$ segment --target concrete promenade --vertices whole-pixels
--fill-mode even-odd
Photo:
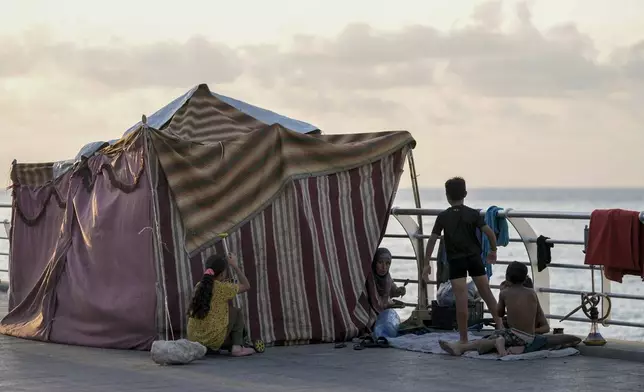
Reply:
[[[433,391],[546,391],[550,392],[597,391],[644,391],[644,371],[641,362],[583,356],[529,361],[508,362],[477,360],[408,352],[394,349],[368,349],[356,352],[350,345],[342,349],[334,349],[332,345],[317,345],[276,348],[268,348],[264,354],[246,358],[210,357],[185,366],[163,367],[153,363],[147,352],[107,350],[33,342],[0,335],[0,391],[41,391],[45,392],[66,391],[158,391],[260,391],[265,392],[312,391]],[[0,293],[0,316],[6,312],[6,294]]]

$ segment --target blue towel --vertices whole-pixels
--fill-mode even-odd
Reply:
[[[495,234],[497,239],[497,246],[507,246],[509,242],[509,232],[507,219],[498,217],[498,213],[502,208],[495,206],[490,206],[487,210],[484,218],[485,222],[492,230]],[[492,265],[488,265],[486,260],[490,249],[490,243],[486,236],[482,236],[482,260],[485,265],[488,278],[491,278],[492,274]]]

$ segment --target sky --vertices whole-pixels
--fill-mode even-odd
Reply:
[[[421,187],[441,186],[447,178],[457,175],[465,177],[470,187],[644,187],[644,45],[644,0],[535,0],[529,1],[401,0],[396,1],[366,0],[179,1],[115,0],[108,2],[73,0],[0,0],[0,165],[0,181],[7,186],[10,162],[46,162],[72,158],[86,142],[115,139],[144,115],[152,113],[197,84],[207,83],[212,90],[314,124],[327,134],[408,129],[418,142],[414,152]],[[401,186],[408,184],[407,171]]]

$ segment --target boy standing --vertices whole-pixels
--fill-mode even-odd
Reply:
[[[497,302],[490,288],[485,267],[481,259],[481,244],[476,235],[477,228],[488,237],[490,244],[490,251],[487,257],[487,262],[493,265],[496,261],[496,237],[493,231],[485,222],[479,211],[475,210],[464,205],[464,200],[467,194],[465,179],[456,176],[445,183],[445,187],[447,200],[451,207],[445,210],[438,215],[427,245],[425,260],[427,264],[423,272],[423,279],[428,283],[431,270],[430,258],[437,240],[443,231],[449,269],[449,276],[455,297],[457,323],[460,336],[460,343],[468,343],[468,292],[466,280],[468,273],[472,278],[480,295],[492,313],[497,329],[503,328],[503,323],[497,312]]]

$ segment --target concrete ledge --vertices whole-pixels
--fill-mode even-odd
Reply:
[[[607,339],[606,345],[602,346],[588,346],[582,343],[577,347],[581,355],[590,357],[594,357],[610,359],[617,359],[638,362],[644,362],[644,343],[640,342],[613,340]],[[580,336],[583,340],[585,337]]]
[[[644,362],[644,342],[627,341],[623,340],[607,339],[606,345],[602,346],[588,346],[583,343],[586,336],[575,335],[583,341],[576,347],[583,356],[608,359],[616,359],[637,362]],[[478,332],[471,332],[475,335],[484,336],[494,331],[492,330],[485,330]]]

